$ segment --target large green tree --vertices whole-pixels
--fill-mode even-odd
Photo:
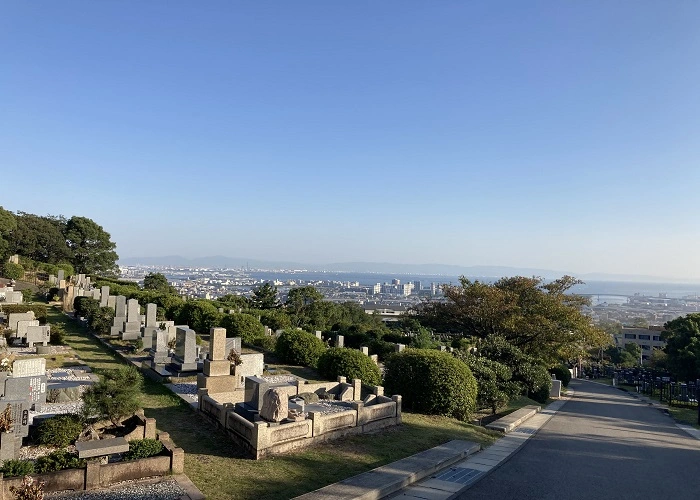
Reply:
[[[5,262],[9,256],[10,248],[10,243],[8,239],[12,231],[16,229],[17,223],[13,214],[0,206],[0,263]]]
[[[666,341],[667,365],[669,370],[681,381],[694,381],[700,377],[700,313],[693,313],[673,320],[665,324],[662,339]]]
[[[262,309],[271,309],[276,307],[279,305],[278,292],[277,288],[269,283],[266,283],[254,289],[251,299],[255,308]]]
[[[294,288],[289,291],[285,305],[294,313],[299,313],[304,306],[323,299],[323,295],[313,286],[306,286],[302,287]]]
[[[168,281],[166,277],[161,273],[156,273],[152,272],[147,274],[144,278],[144,290],[150,290],[159,291],[165,293],[175,293],[174,288],[170,286]]]
[[[76,272],[88,274],[111,275],[116,274],[118,256],[115,250],[116,244],[110,240],[110,235],[99,225],[90,219],[83,217],[74,216],[66,222],[65,239],[73,254],[73,262]]]
[[[590,319],[581,312],[581,307],[590,303],[588,298],[570,293],[570,289],[581,282],[568,276],[548,282],[536,277],[529,278],[517,276],[501,279],[493,283],[473,281],[461,276],[459,286],[443,286],[445,301],[426,301],[417,308],[418,317],[423,324],[440,332],[449,332],[467,337],[485,338],[489,336],[498,336],[505,339],[527,354],[535,357],[552,366],[560,359],[571,359],[586,355],[588,349],[603,347],[610,343],[610,336],[590,323]]]
[[[72,262],[73,254],[66,243],[66,239],[61,230],[63,218],[43,217],[18,211],[15,217],[16,227],[11,230],[7,239],[9,243],[9,254],[17,254],[35,261],[53,264],[67,261]]]

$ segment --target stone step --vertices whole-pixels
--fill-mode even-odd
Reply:
[[[527,420],[536,414],[541,410],[540,406],[530,405],[532,406],[526,406],[515,411],[485,426],[488,429],[504,433],[508,433],[512,431]]]
[[[303,495],[296,497],[296,500],[348,500],[352,499],[371,500],[378,500],[457,462],[479,451],[481,445],[468,441],[454,440],[403,459],[355,476]]]

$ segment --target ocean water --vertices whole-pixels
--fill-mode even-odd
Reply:
[[[304,271],[294,272],[258,272],[250,271],[248,275],[260,280],[278,280],[285,281],[289,280],[358,282],[363,286],[369,286],[378,283],[390,282],[394,279],[398,279],[403,283],[407,282],[420,281],[423,288],[429,287],[431,283],[446,284],[459,284],[459,276],[433,275],[421,275],[370,273],[318,272],[308,272]],[[657,297],[661,294],[665,294],[670,298],[680,298],[691,295],[700,295],[700,284],[654,283],[610,281],[592,281],[573,287],[572,292],[581,294],[617,296],[632,296],[636,294]],[[483,281],[492,282],[494,278],[476,276],[467,278],[474,280],[478,279]]]

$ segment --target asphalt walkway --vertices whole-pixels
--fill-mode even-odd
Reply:
[[[569,500],[586,499],[696,499],[700,497],[700,442],[679,428],[670,417],[645,403],[616,389],[585,381],[572,381],[571,386],[575,392],[574,397],[564,405],[517,450],[499,462],[492,470],[478,478],[469,489],[456,492],[451,497],[467,500],[478,499],[510,498],[547,500],[565,498]]]

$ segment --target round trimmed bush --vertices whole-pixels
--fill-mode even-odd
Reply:
[[[284,331],[277,340],[275,351],[278,356],[286,363],[297,365],[316,367],[319,358],[326,349],[325,343],[312,334],[301,330]]]
[[[365,383],[371,385],[379,385],[381,382],[381,374],[377,365],[367,356],[358,350],[346,348],[329,348],[320,357],[318,361],[318,371],[323,377],[334,381],[339,376],[347,377],[348,380],[356,379],[360,379]]]
[[[477,382],[466,364],[449,353],[433,350],[407,349],[388,358],[385,367],[385,393],[390,394],[400,394],[404,405],[414,411],[420,413],[449,416],[462,420],[467,420],[476,407]]]
[[[58,415],[45,420],[38,426],[38,441],[40,444],[54,446],[62,448],[73,444],[83,430],[83,425],[79,417],[68,414],[63,415]]]
[[[557,380],[562,381],[562,385],[567,388],[571,379],[571,373],[566,365],[562,364],[549,369],[549,373],[555,375]]]
[[[151,457],[160,454],[163,450],[164,447],[161,441],[153,439],[143,439],[139,440],[136,440],[129,442],[129,451],[124,454],[124,460],[132,460]]]

